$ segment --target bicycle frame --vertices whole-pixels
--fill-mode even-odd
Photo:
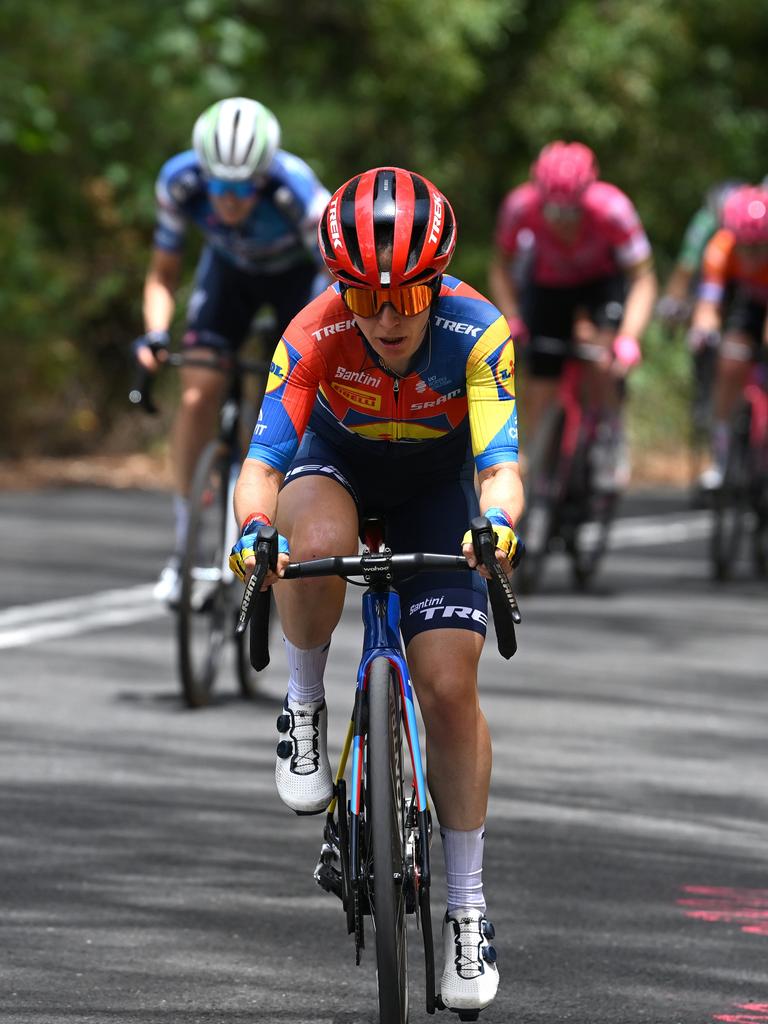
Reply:
[[[400,599],[394,590],[381,591],[372,587],[363,594],[363,610],[364,634],[363,653],[358,671],[355,701],[352,723],[352,762],[349,801],[351,815],[350,834],[350,877],[353,884],[360,881],[358,874],[360,825],[362,805],[362,789],[366,726],[363,713],[371,663],[376,657],[385,657],[398,675],[403,724],[410,755],[419,821],[419,830],[421,846],[421,885],[429,885],[430,877],[428,835],[428,800],[421,756],[413,692],[409,672],[399,639]],[[347,744],[336,777],[344,776]]]
[[[758,450],[768,442],[768,395],[760,367],[754,366],[749,380],[744,389],[744,400],[751,406],[750,431],[750,445],[754,450]]]
[[[565,364],[559,387],[559,400],[564,413],[564,421],[561,445],[561,452],[570,462],[575,454],[578,446],[581,428],[586,416],[586,412],[580,396],[580,391],[584,374],[583,364],[576,359],[568,359]]]
[[[436,993],[429,894],[431,875],[429,852],[430,815],[411,678],[400,640],[400,598],[393,584],[422,570],[467,571],[464,556],[423,553],[394,554],[385,546],[382,520],[372,519],[365,524],[363,556],[334,556],[289,564],[283,572],[286,579],[328,576],[362,576],[367,585],[362,604],[364,633],[362,654],[357,672],[354,707],[335,780],[334,794],[327,808],[323,847],[313,876],[323,889],[340,897],[346,913],[348,933],[355,935],[357,965],[364,945],[363,914],[375,912],[376,878],[370,873],[372,861],[381,860],[383,835],[368,816],[381,801],[381,748],[369,742],[369,708],[373,702],[376,741],[381,739],[383,705],[376,699],[382,695],[378,689],[371,694],[371,683],[382,661],[389,665],[386,681],[388,701],[390,685],[397,679],[391,696],[400,703],[399,735],[405,734],[412,764],[412,795],[409,804],[403,792],[403,772],[398,773],[396,793],[383,798],[401,816],[405,845],[402,867],[387,881],[402,889],[394,927],[404,936],[405,913],[416,913],[424,944],[427,1014],[443,1007]],[[471,534],[478,561],[490,569],[489,592],[500,654],[506,659],[516,652],[514,625],[521,621],[516,599],[496,558],[494,530],[486,517],[479,516],[470,521]],[[236,632],[242,634],[246,630],[268,568],[277,562],[277,531],[272,527],[263,527],[255,546],[256,569],[246,585]],[[258,615],[253,624],[258,640],[250,649],[256,669],[269,662],[266,638]],[[385,938],[392,932],[385,927],[376,930],[377,958],[392,955]],[[365,769],[371,752],[376,765],[371,790],[364,791],[371,777]],[[352,754],[350,793],[348,800],[345,776],[350,750]],[[395,753],[400,768],[401,747]]]

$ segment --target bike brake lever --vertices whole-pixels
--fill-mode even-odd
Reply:
[[[260,526],[259,531],[259,537],[254,551],[256,562],[256,567],[245,588],[235,629],[237,635],[244,633],[250,620],[254,606],[254,598],[259,592],[269,570],[275,570],[277,566],[278,533],[272,526]]]
[[[509,580],[495,556],[496,544],[496,538],[490,521],[484,516],[474,517],[471,523],[471,527],[473,546],[478,563],[486,567],[506,600],[512,620],[516,624],[521,624],[521,616],[515,595],[511,587]]]
[[[135,379],[133,386],[129,392],[128,398],[131,404],[139,406],[149,414],[156,415],[159,410],[153,399],[152,394],[154,382],[154,375],[144,367],[139,367]]]

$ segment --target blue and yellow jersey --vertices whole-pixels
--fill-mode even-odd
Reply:
[[[407,449],[439,460],[441,451],[455,451],[464,436],[478,470],[519,458],[514,369],[514,348],[506,320],[493,305],[471,287],[456,278],[445,276],[413,369],[407,376],[396,377],[383,368],[343,303],[337,284],[328,288],[293,319],[275,351],[263,403],[248,455],[285,473],[292,460],[307,426],[342,451],[370,449],[373,454]]]
[[[209,197],[205,179],[194,151],[190,150],[176,155],[162,167],[156,183],[157,217],[154,239],[155,247],[169,251],[180,251],[183,247],[187,226],[191,223],[198,227],[210,247],[241,269],[255,273],[279,273],[311,259],[322,266],[316,239],[317,224],[331,195],[306,163],[292,154],[278,150],[267,173],[257,184],[257,200],[246,221],[235,226],[224,225],[218,218]]]

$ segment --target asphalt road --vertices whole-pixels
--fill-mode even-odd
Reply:
[[[0,1021],[16,1024],[203,1024],[358,1024],[374,1020],[375,984],[372,950],[357,969],[338,904],[312,881],[322,819],[298,819],[283,808],[273,789],[274,721],[285,686],[283,654],[276,648],[261,699],[248,705],[237,698],[230,665],[224,665],[214,706],[196,713],[182,709],[177,691],[170,617],[150,601],[149,589],[170,541],[168,498],[161,494],[82,489],[0,496],[0,773]],[[486,852],[486,892],[500,950],[501,990],[481,1024],[641,1024],[768,1023],[768,588],[745,578],[720,588],[708,581],[705,561],[706,515],[688,510],[683,494],[638,495],[626,504],[611,556],[594,594],[574,595],[556,562],[541,594],[521,599],[520,650],[511,663],[502,662],[488,643],[482,665],[482,700],[493,732],[495,760]],[[351,703],[351,678],[361,646],[356,592],[334,640],[328,674],[332,750],[338,751]],[[425,1020],[415,932],[412,1020]],[[436,929],[443,889],[438,877],[434,892]]]

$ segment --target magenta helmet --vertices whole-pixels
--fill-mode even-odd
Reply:
[[[587,187],[598,179],[598,165],[595,155],[589,147],[579,142],[567,143],[559,140],[548,144],[541,151],[531,169],[531,178],[538,187],[545,200],[565,204],[576,204]]]
[[[733,190],[728,196],[723,207],[722,221],[725,228],[732,232],[739,244],[752,245],[768,243],[768,189],[761,186],[744,186]]]

